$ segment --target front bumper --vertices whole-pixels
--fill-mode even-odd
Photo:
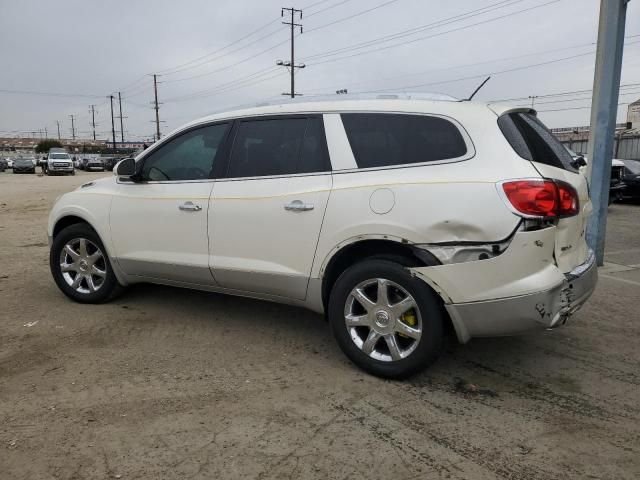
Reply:
[[[465,342],[474,337],[505,336],[523,333],[527,331],[544,328],[554,328],[561,325],[582,306],[594,291],[597,281],[597,268],[595,254],[590,250],[586,261],[565,275],[561,282],[553,287],[536,293],[492,300],[444,305],[450,315],[460,341]]]

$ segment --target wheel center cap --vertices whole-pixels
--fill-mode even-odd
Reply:
[[[389,326],[390,320],[390,318],[389,313],[383,310],[380,310],[376,312],[375,317],[375,321],[376,325],[382,328],[385,328]]]
[[[85,271],[88,269],[88,263],[86,260],[82,260],[79,262],[79,266],[80,270]]]

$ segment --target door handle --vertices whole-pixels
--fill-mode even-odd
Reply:
[[[299,200],[295,200],[287,204],[284,205],[284,209],[288,211],[309,211],[314,209],[314,205],[313,204],[303,203],[303,202]]]
[[[190,201],[188,201],[178,207],[180,211],[187,211],[194,212],[201,211],[202,207],[199,205],[194,204]]]

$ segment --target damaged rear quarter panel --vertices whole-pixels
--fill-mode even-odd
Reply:
[[[503,254],[493,258],[461,263],[428,267],[419,267],[411,269],[412,273],[432,285],[437,285],[436,291],[446,292],[445,303],[465,303],[519,296],[542,291],[562,283],[565,277],[557,268],[554,261],[555,235],[555,226],[544,229],[528,232],[516,232],[510,245]]]

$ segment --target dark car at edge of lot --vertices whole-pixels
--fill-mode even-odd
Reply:
[[[630,160],[624,159],[624,167],[622,176],[622,180],[626,187],[622,193],[622,199],[640,199],[640,160]]]
[[[18,158],[14,160],[13,167],[13,174],[20,173],[35,173],[35,164],[33,160],[29,158]]]

